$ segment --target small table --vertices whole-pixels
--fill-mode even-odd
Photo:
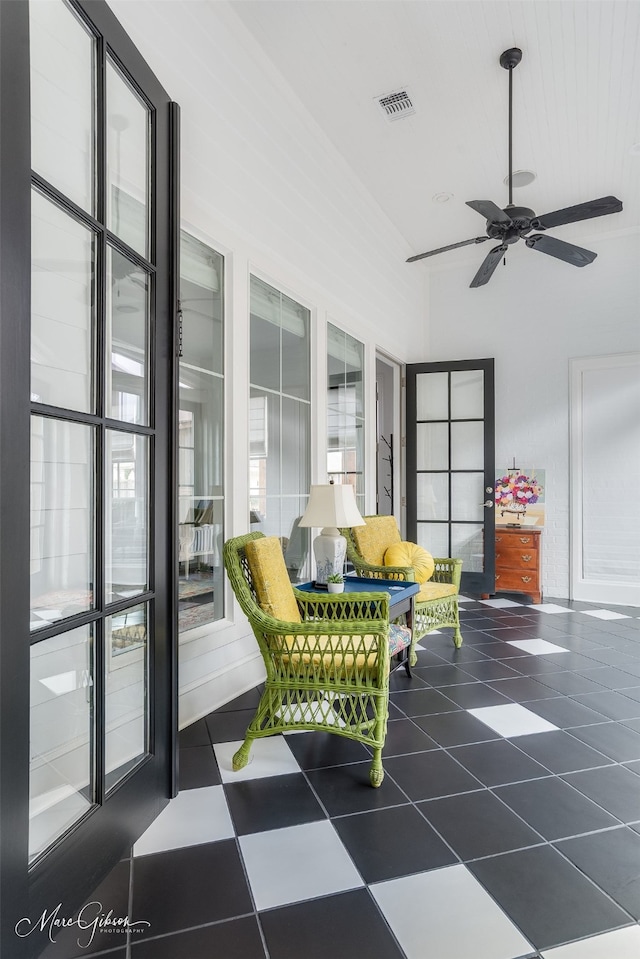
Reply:
[[[360,593],[383,591],[389,594],[389,617],[391,622],[405,613],[407,627],[413,632],[415,596],[420,591],[420,584],[416,582],[389,580],[350,576],[345,576],[344,581],[344,592]],[[402,652],[398,654],[396,668],[400,665],[404,665],[408,675],[411,676],[409,660],[409,653],[410,647],[406,647]],[[295,584],[297,589],[308,592],[326,593],[325,589],[316,587],[312,581],[304,584]]]

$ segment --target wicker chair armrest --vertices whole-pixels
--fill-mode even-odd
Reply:
[[[399,580],[412,582],[415,581],[415,573],[413,567],[408,567],[380,566],[368,563],[359,557],[357,558],[352,557],[351,559],[358,576],[365,578],[380,579]]]
[[[301,614],[307,626],[310,620],[332,620],[332,631],[336,631],[338,620],[341,628],[346,624],[359,623],[360,627],[376,622],[389,623],[389,597],[385,592],[322,594],[293,589]]]
[[[460,586],[462,569],[462,560],[454,558],[438,558],[434,557],[435,569],[430,581],[435,582],[454,584],[459,591]]]

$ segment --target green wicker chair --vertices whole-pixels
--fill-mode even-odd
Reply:
[[[373,750],[370,778],[371,786],[379,786],[383,780],[382,753],[387,729],[390,657],[411,644],[409,629],[389,626],[389,595],[379,592],[351,594],[321,594],[298,591],[289,582],[279,540],[255,532],[226,541],[223,552],[225,566],[236,597],[253,630],[266,667],[266,682],[258,708],[247,730],[244,742],[232,759],[236,771],[247,764],[253,739],[296,730],[320,730],[361,742]],[[283,601],[287,619],[271,614]],[[261,553],[262,569],[256,563],[256,553]]]
[[[418,640],[433,630],[449,627],[453,628],[453,642],[456,649],[462,645],[463,639],[460,631],[458,602],[462,568],[462,559],[434,558],[435,570],[430,580],[421,587],[420,593],[416,596],[412,643],[409,655],[410,665],[415,665],[417,661],[415,646]],[[347,554],[359,577],[406,580],[415,581],[414,569],[409,566],[384,566],[384,554],[389,546],[400,542],[400,534],[394,516],[363,516],[366,526],[341,530],[347,541]]]

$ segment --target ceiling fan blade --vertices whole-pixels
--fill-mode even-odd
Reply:
[[[496,222],[511,223],[511,218],[492,201],[488,200],[475,200],[473,201],[466,201],[466,204],[479,213],[487,220],[491,222]]]
[[[540,234],[533,234],[525,239],[526,246],[535,249],[578,267],[583,267],[594,261],[597,254],[575,245],[558,239],[552,236]]]
[[[503,244],[491,250],[479,268],[470,285],[470,288],[475,288],[484,285],[488,282],[500,261],[508,249],[507,245]]]
[[[488,235],[478,237],[456,243],[411,257],[406,260],[407,264],[415,261],[461,247],[472,244],[477,244],[485,241],[489,239]]]
[[[621,201],[613,196],[608,196],[559,210],[532,219],[532,228],[544,230],[558,226],[600,216],[621,212],[623,207]]]

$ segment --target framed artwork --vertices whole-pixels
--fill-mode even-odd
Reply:
[[[497,472],[495,483],[496,525],[544,527],[545,509],[545,470],[532,467],[521,468],[514,466]]]

